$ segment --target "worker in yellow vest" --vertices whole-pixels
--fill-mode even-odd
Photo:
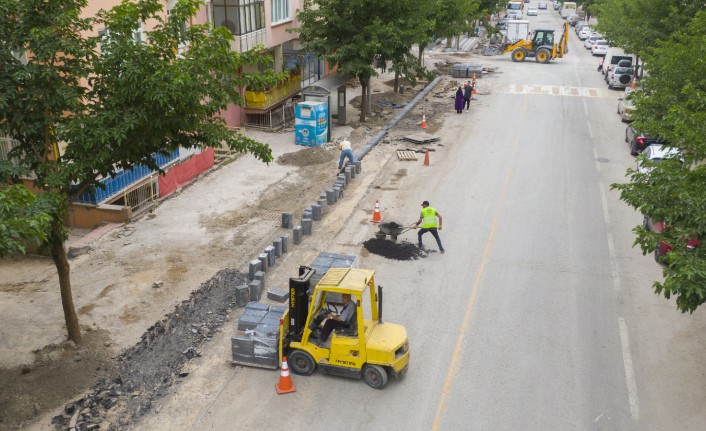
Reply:
[[[423,248],[422,239],[422,235],[427,232],[430,232],[436,240],[439,250],[442,254],[445,252],[438,234],[437,227],[437,217],[438,219],[438,230],[442,230],[443,219],[440,213],[434,208],[429,206],[429,202],[425,200],[422,204],[422,208],[419,220],[416,222],[415,227],[418,227],[421,223],[421,228],[418,233],[418,244],[419,248]]]

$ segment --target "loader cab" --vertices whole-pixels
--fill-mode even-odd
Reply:
[[[554,42],[554,30],[537,29],[534,33],[533,40],[533,45],[534,49],[543,46],[553,46]]]

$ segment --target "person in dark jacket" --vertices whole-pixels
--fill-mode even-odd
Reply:
[[[464,89],[464,105],[466,109],[466,111],[468,111],[470,107],[470,101],[472,97],[472,94],[473,86],[471,82],[472,81],[468,81],[465,86]]]
[[[464,104],[464,96],[462,88],[459,86],[455,96],[455,108],[457,113],[462,113]]]

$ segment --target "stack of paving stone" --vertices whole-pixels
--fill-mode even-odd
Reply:
[[[248,303],[245,307],[245,311],[238,321],[237,329],[245,333],[231,338],[232,344],[232,358],[233,363],[276,369],[279,365],[279,326],[281,318],[287,306],[272,306],[255,301]]]

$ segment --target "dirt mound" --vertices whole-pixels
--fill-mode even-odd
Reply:
[[[291,165],[301,167],[316,165],[332,162],[338,155],[333,144],[329,144],[316,147],[310,147],[302,149],[298,151],[284,154],[277,158],[277,163],[284,165]]]
[[[94,429],[95,425],[100,425],[100,429],[115,430],[124,430],[152,409],[156,401],[164,397],[174,383],[189,374],[181,372],[182,365],[201,354],[199,350],[226,321],[235,302],[235,286],[246,282],[246,277],[233,268],[220,271],[191,294],[189,299],[181,302],[171,314],[148,329],[137,344],[123,352],[117,359],[117,375],[111,379],[102,379],[89,394],[75,402],[65,406],[63,414],[54,417],[52,421],[57,430],[65,429],[75,421],[78,429]]]
[[[363,245],[369,252],[382,256],[389,259],[400,260],[415,260],[419,258],[426,257],[427,253],[413,244],[405,241],[397,243],[384,239],[373,238],[364,242]]]
[[[113,351],[107,347],[109,337],[106,331],[84,327],[83,332],[83,342],[78,346],[70,341],[49,345],[35,351],[34,363],[8,369],[0,369],[0,381],[3,388],[0,392],[0,430],[21,429],[45,409],[55,409],[70,399],[77,396],[101,378],[110,378],[114,373],[114,362],[111,358]]]

